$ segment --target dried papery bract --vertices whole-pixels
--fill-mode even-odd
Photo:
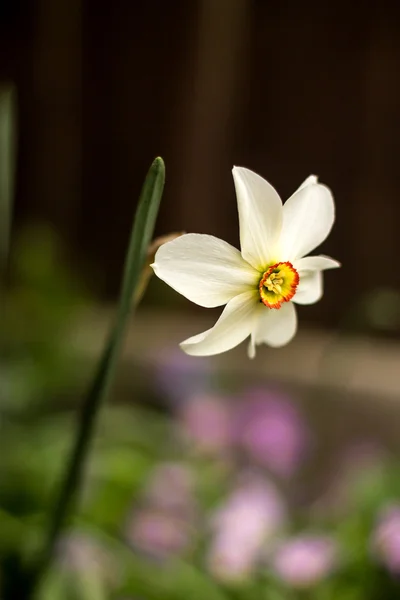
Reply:
[[[147,252],[145,263],[142,270],[140,282],[136,290],[133,301],[135,305],[139,304],[147,288],[149,282],[153,274],[153,270],[150,265],[154,261],[157,250],[164,244],[184,235],[184,232],[174,232],[169,234],[155,238],[150,245]]]

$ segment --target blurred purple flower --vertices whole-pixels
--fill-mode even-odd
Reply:
[[[215,394],[198,394],[189,398],[181,404],[179,411],[180,423],[184,437],[190,442],[195,444],[198,450],[206,453],[215,454],[222,453],[230,448],[232,444],[234,435],[232,412],[224,398]]]
[[[272,539],[284,525],[286,518],[286,508],[279,492],[273,484],[264,478],[252,473],[246,473],[242,477],[237,488],[213,516],[211,525],[213,532],[211,544],[207,558],[207,564],[210,571],[216,578],[223,580],[241,580],[250,574],[261,558],[263,549],[266,543]]]
[[[168,513],[153,509],[144,508],[134,515],[128,523],[126,532],[128,541],[134,548],[156,559],[165,559],[169,557],[183,553],[189,546],[191,539],[191,533],[187,522]]]
[[[194,496],[194,478],[192,470],[184,464],[170,462],[158,464],[151,473],[144,492],[144,497],[146,504],[158,509],[187,515],[193,513],[195,501]]]
[[[283,477],[290,477],[294,472],[303,459],[308,446],[309,438],[309,433],[300,415],[291,402],[289,397],[280,392],[266,389],[259,388],[248,391],[244,397],[243,404],[238,413],[238,420],[237,431],[238,441],[250,457],[261,465],[267,467],[274,473]]]
[[[372,536],[371,543],[372,550],[377,559],[381,562],[394,574],[400,575],[400,504],[394,504],[384,508],[380,513],[378,517],[378,522],[375,530]]]
[[[337,563],[337,546],[333,539],[325,536],[305,535],[301,535],[288,540],[281,544],[277,550],[273,559],[273,568],[278,577],[291,587],[302,588],[306,588],[314,585],[328,576],[334,569]]]
[[[156,355],[151,358],[154,364],[155,385],[160,389],[160,391],[173,401],[183,401],[190,396],[210,390],[212,386],[212,374],[211,363],[208,358],[194,357],[188,355],[181,351],[174,348],[163,348],[161,352],[158,350]]]
[[[194,482],[192,471],[182,463],[160,463],[151,473],[143,494],[142,507],[131,511],[125,527],[125,536],[128,542],[136,549],[154,558],[161,559],[182,553],[190,546],[193,530],[193,522],[196,515],[196,503],[193,491]]]

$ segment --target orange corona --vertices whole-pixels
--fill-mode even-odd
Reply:
[[[259,289],[260,299],[266,307],[279,309],[283,303],[291,300],[296,292],[297,287],[299,283],[299,274],[290,262],[279,262],[269,267],[262,276],[259,283]]]

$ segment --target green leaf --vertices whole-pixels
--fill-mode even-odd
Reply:
[[[95,419],[102,403],[107,395],[114,377],[115,370],[123,339],[123,335],[129,315],[133,308],[131,299],[140,280],[141,272],[149,243],[152,237],[164,186],[165,176],[165,167],[161,158],[156,158],[148,173],[143,186],[135,218],[125,263],[122,285],[116,322],[105,348],[92,384],[89,390],[83,405],[78,435],[69,466],[67,470],[68,474],[61,494],[59,509],[55,519],[51,536],[54,542],[55,533],[59,528],[64,518],[65,507],[70,501],[71,497],[76,490],[81,471],[92,436]]]
[[[116,323],[99,364],[98,370],[88,397],[88,403],[90,412],[107,395],[116,367],[123,335],[129,315],[132,310],[132,299],[139,284],[148,247],[153,236],[155,224],[163,191],[165,180],[165,167],[162,158],[156,158],[152,164],[145,180],[141,193],[126,257],[123,278]]]
[[[8,258],[8,254],[10,234],[12,205],[14,188],[15,146],[16,141],[15,92],[13,86],[9,85],[0,87],[0,274],[5,270]]]
[[[125,310],[129,310],[130,304],[135,290],[140,280],[148,249],[153,237],[155,224],[163,191],[165,180],[165,167],[162,159],[158,157],[154,161],[146,177],[141,193],[134,224],[130,243],[126,259],[121,298]]]
[[[102,579],[90,570],[72,573],[62,571],[59,567],[51,570],[43,582],[37,596],[37,600],[108,600],[110,596]]]
[[[65,474],[54,510],[50,517],[44,550],[34,571],[30,592],[34,590],[52,558],[58,536],[70,514],[80,482],[82,472],[92,440],[97,417],[101,406],[107,396],[113,381],[118,360],[129,315],[135,308],[132,298],[140,281],[148,246],[152,238],[165,182],[165,167],[162,158],[156,158],[152,164],[143,185],[134,221],[126,258],[116,321],[99,362],[91,385],[83,402],[77,432],[72,451],[65,470]]]
[[[153,564],[132,554],[127,571],[127,580],[122,593],[131,594],[135,597],[142,596],[148,600],[197,600],[227,600],[229,597],[212,578],[187,562],[177,560],[166,564]],[[157,574],[155,578],[155,569]]]

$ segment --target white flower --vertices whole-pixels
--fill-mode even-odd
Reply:
[[[248,169],[235,167],[233,173],[238,205],[241,252],[224,241],[209,235],[187,234],[161,246],[157,252],[152,266],[157,276],[188,299],[203,307],[226,306],[214,327],[181,343],[181,347],[187,354],[201,356],[218,354],[234,347],[251,335],[248,354],[253,359],[257,344],[265,343],[278,348],[288,343],[296,333],[297,321],[294,303],[309,304],[317,302],[322,296],[322,270],[341,266],[338,262],[325,256],[305,256],[327,238],[334,221],[334,202],[330,189],[318,183],[317,177],[311,175],[283,205],[278,193],[267,181]]]

